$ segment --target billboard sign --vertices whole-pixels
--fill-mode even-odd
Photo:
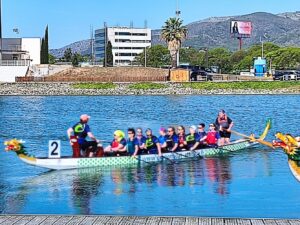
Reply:
[[[231,25],[230,32],[234,37],[250,37],[252,32],[252,22],[246,21],[231,21]]]

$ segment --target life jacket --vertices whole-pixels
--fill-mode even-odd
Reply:
[[[217,144],[218,139],[216,137],[217,132],[215,131],[210,131],[207,133],[207,137],[206,140],[207,144],[212,145]]]
[[[186,141],[188,146],[193,145],[196,143],[195,136],[195,135],[190,134],[186,136]]]
[[[147,138],[145,144],[147,150],[153,149],[156,148],[156,145],[153,140],[154,138],[154,136],[150,137],[152,138]]]
[[[229,128],[229,125],[227,116],[225,114],[224,118],[218,118],[218,119],[219,126],[221,126],[226,129]]]
[[[112,143],[111,144],[112,149],[113,148],[117,148],[118,147],[120,142],[119,142],[115,140],[114,139]]]
[[[173,136],[167,135],[166,138],[167,148],[173,148],[175,144],[173,138]]]
[[[87,136],[87,132],[85,130],[86,124],[80,122],[78,123],[73,127],[74,133],[75,136],[79,139],[85,139]]]
[[[184,144],[185,139],[185,135],[178,135],[178,141],[179,139],[178,143],[179,141],[179,145],[182,144]]]

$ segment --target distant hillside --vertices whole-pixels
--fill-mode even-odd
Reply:
[[[213,48],[218,47],[225,47],[235,51],[238,47],[238,41],[231,38],[229,32],[231,20],[248,20],[253,22],[253,30],[252,37],[244,40],[244,48],[260,42],[260,37],[266,36],[268,38],[263,41],[269,41],[282,46],[300,46],[300,12],[292,13],[285,13],[278,15],[271,14],[269,13],[259,12],[251,14],[239,16],[225,17],[214,17],[187,24],[188,32],[188,39],[182,44],[185,46],[191,46],[196,48],[205,47]],[[153,30],[153,44],[163,44],[159,37],[160,33],[160,30]]]
[[[188,39],[182,44],[185,46],[189,46],[197,48],[206,47],[212,48],[219,47],[225,47],[234,50],[238,50],[238,41],[231,38],[229,33],[230,25],[230,20],[248,20],[253,22],[253,32],[252,37],[244,40],[244,46],[245,48],[249,46],[260,42],[260,37],[266,36],[268,38],[263,41],[269,41],[282,46],[300,46],[300,11],[288,12],[276,15],[263,12],[259,12],[246,15],[222,17],[213,17],[187,24],[188,32]],[[58,57],[62,57],[64,52],[68,47],[72,48],[73,52],[78,52],[84,55],[91,53],[90,44],[90,40],[83,40],[64,47],[59,49],[50,50],[50,53]],[[165,43],[160,40],[160,29],[152,30],[152,41],[153,45]]]
[[[69,45],[63,47],[58,49],[51,49],[49,52],[57,58],[62,58],[64,55],[64,53],[67,48],[71,48],[73,53],[75,53],[76,52],[81,54],[82,55],[90,55],[91,53],[91,44],[90,39],[85,40],[79,41],[78,41]]]

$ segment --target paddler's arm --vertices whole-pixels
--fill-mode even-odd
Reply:
[[[197,142],[193,145],[194,146],[189,149],[192,151],[194,151],[196,148],[197,150],[197,148],[200,143],[201,142]]]
[[[158,156],[159,156],[163,155],[161,153],[161,147],[159,142],[156,143],[156,144],[158,152]]]
[[[226,130],[229,132],[230,132],[232,127],[233,127],[234,123],[232,122],[231,122],[228,129]]]
[[[94,135],[93,136],[92,132],[89,132],[87,133],[90,139],[94,141],[98,142]]]
[[[174,147],[170,150],[173,152],[178,148],[178,143],[175,143]]]
[[[70,139],[71,136],[74,130],[72,129],[74,128],[69,128],[67,131],[68,138]]]
[[[133,155],[132,156],[132,157],[136,157],[138,153],[139,149],[138,145],[135,145],[135,151]]]

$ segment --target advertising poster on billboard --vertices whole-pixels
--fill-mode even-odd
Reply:
[[[250,37],[252,32],[252,23],[248,21],[231,21],[231,26],[230,33],[236,37]]]

